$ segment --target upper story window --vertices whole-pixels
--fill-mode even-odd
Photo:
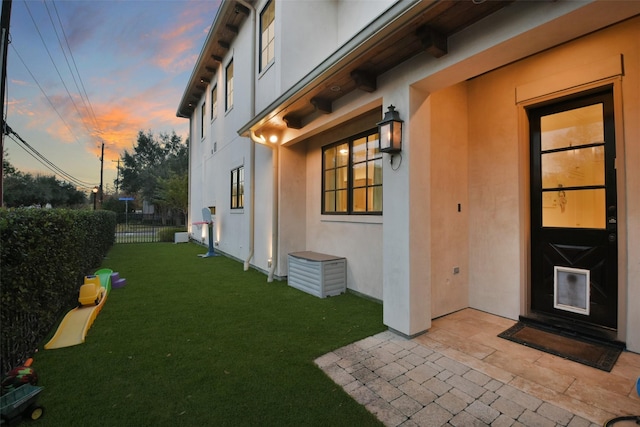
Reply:
[[[225,111],[229,111],[233,106],[233,84],[234,70],[233,59],[228,65],[227,64],[225,78],[226,88]]]
[[[274,59],[275,20],[275,0],[270,0],[261,13],[260,18],[260,32],[261,36],[260,43],[260,71],[264,70]]]
[[[212,121],[217,115],[218,102],[217,99],[217,85],[216,85],[212,88],[211,93],[211,113],[210,111]]]
[[[382,155],[379,151],[377,128],[343,141],[332,144],[323,148],[322,183],[322,214],[382,214],[382,165]]]
[[[244,207],[244,168],[245,167],[241,166],[232,170],[231,171],[231,209],[240,209]]]
[[[205,127],[206,107],[206,102],[203,102],[201,107],[200,118],[200,134],[201,138],[204,138],[205,134]]]

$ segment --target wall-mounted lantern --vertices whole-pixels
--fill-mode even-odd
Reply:
[[[398,113],[393,105],[390,105],[382,121],[378,123],[379,141],[379,150],[384,153],[395,154],[401,152],[402,136],[402,125],[403,121],[400,118]]]

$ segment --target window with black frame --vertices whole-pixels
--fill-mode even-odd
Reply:
[[[215,85],[211,90],[211,112],[210,110],[211,120],[213,120],[217,115],[217,108],[218,104],[217,93],[217,85]]]
[[[322,214],[382,214],[382,191],[383,187],[382,170],[382,155],[379,150],[377,128],[348,139],[323,147],[322,208]]]
[[[263,71],[274,60],[275,54],[275,1],[271,0],[264,8],[260,16],[260,31],[261,35],[260,40],[260,67],[259,71]]]
[[[234,77],[234,65],[232,59],[226,67],[225,80],[225,89],[226,93],[225,102],[225,111],[229,111],[233,106],[233,97],[234,87],[233,83]]]
[[[242,166],[231,170],[231,209],[242,209],[244,206],[244,167]]]
[[[200,116],[200,135],[202,140],[205,136],[205,126],[206,108],[206,104],[207,103],[203,102],[201,107]]]

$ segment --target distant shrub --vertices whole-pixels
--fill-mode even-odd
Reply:
[[[158,240],[161,242],[174,242],[174,234],[178,232],[185,232],[188,230],[184,227],[168,227],[170,228],[165,228],[161,229],[158,233]]]

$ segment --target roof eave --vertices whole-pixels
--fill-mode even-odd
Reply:
[[[234,10],[236,14],[243,10],[249,10],[241,3],[253,3],[253,0],[239,2],[222,0],[213,22],[210,28],[200,53],[184,91],[176,114],[177,117],[186,118],[190,118],[194,109],[190,100],[196,87],[201,84],[200,77],[207,68],[207,62],[211,60],[209,52],[211,46],[218,37],[221,39],[224,32],[228,30],[226,18],[230,11]]]

